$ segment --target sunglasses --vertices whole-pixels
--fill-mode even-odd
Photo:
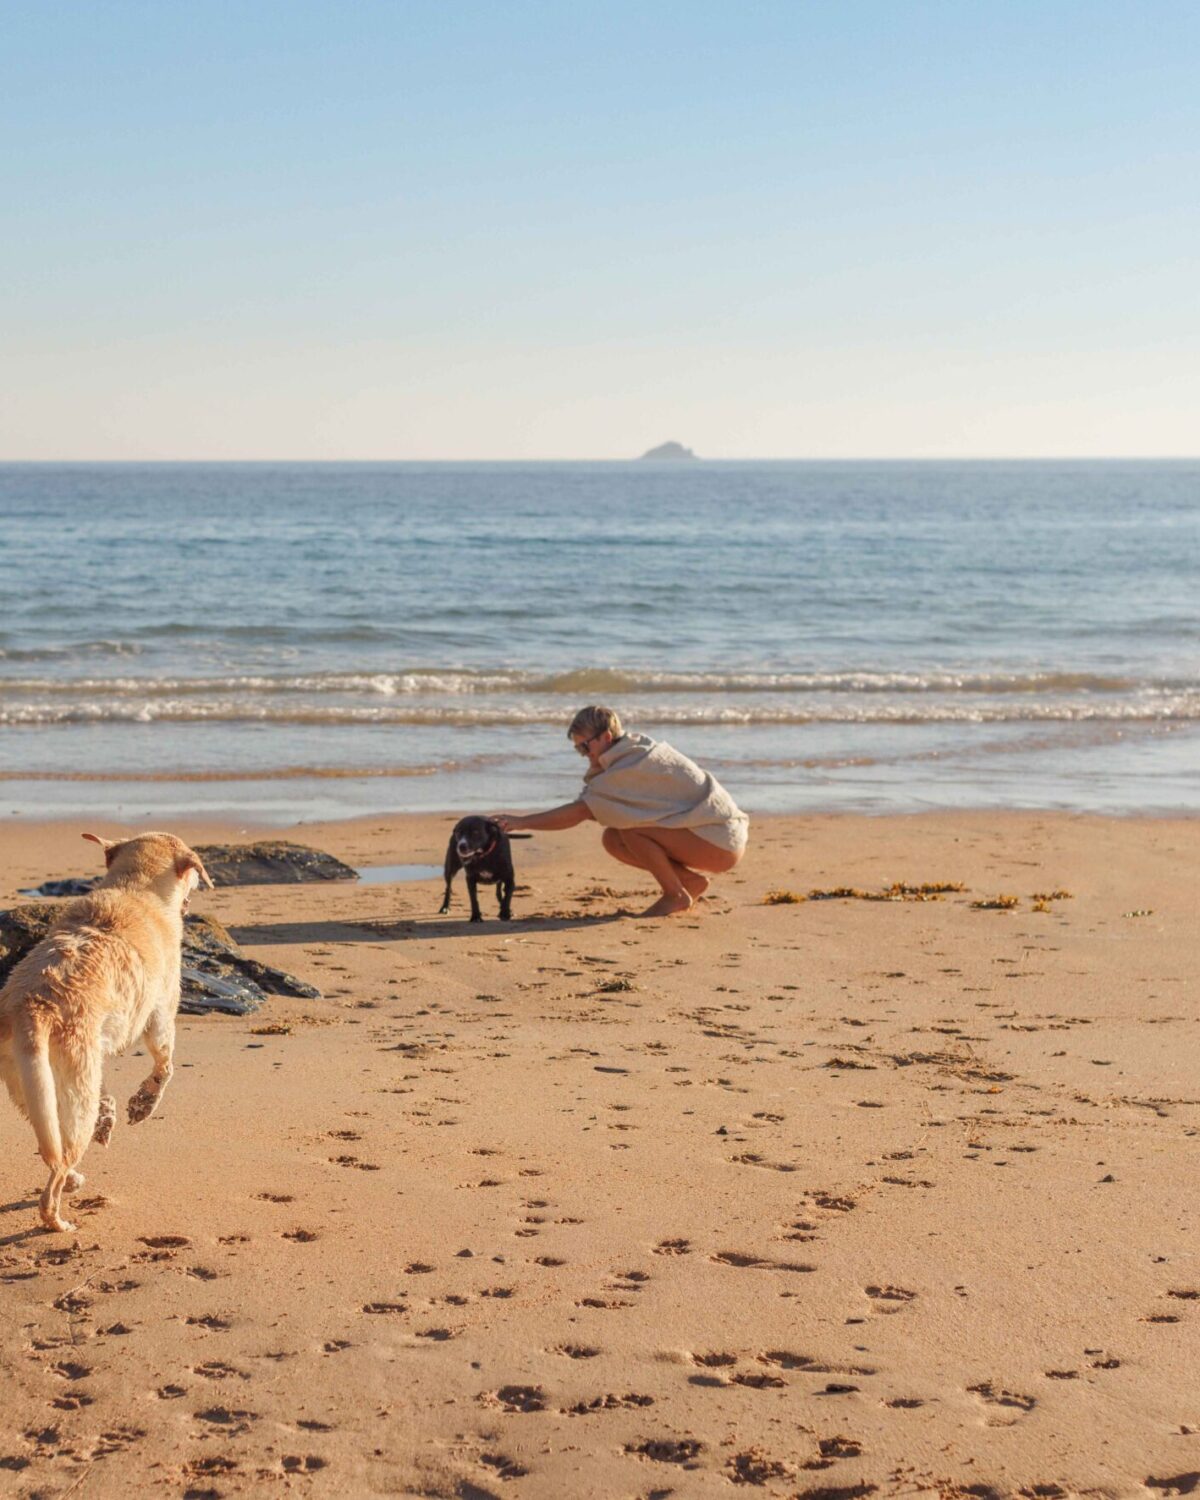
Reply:
[[[587,740],[575,742],[575,748],[578,753],[585,756],[590,756],[590,746],[597,740],[603,736],[604,730],[601,733],[593,736]]]

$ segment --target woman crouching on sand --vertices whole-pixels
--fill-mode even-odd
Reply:
[[[618,714],[609,707],[589,706],[578,711],[567,733],[578,753],[589,758],[579,799],[544,812],[525,815],[495,814],[494,819],[504,830],[559,831],[592,819],[603,825],[602,847],[616,860],[651,873],[661,887],[662,895],[643,915],[658,917],[687,912],[709,887],[708,875],[724,873],[738,865],[747,845],[749,820],[715,779],[669,745],[623,729]]]

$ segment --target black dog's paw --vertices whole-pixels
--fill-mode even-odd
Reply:
[[[449,913],[450,909],[449,904],[446,904],[439,908],[438,913],[440,915],[445,915]]]
[[[481,923],[484,919],[480,913],[470,915],[469,921],[472,923]]]
[[[501,911],[499,914],[499,919],[506,922],[512,920],[512,915],[511,911]]]

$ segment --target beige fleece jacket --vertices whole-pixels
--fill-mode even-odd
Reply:
[[[749,820],[715,778],[671,746],[637,733],[626,733],[599,757],[601,767],[587,770],[581,798],[599,824],[619,829],[650,826],[689,829],[716,847],[740,853],[747,844]]]

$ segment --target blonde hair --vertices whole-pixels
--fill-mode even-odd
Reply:
[[[569,739],[581,734],[590,740],[606,731],[610,732],[614,741],[622,737],[623,731],[620,719],[616,711],[609,707],[598,705],[590,705],[578,711],[574,717],[567,732]]]

